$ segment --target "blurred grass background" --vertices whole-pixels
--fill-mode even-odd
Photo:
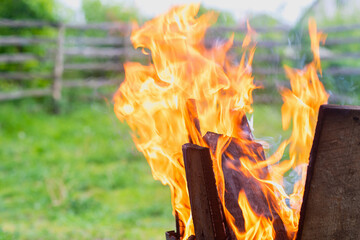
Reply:
[[[153,180],[147,162],[134,147],[126,125],[116,120],[111,105],[104,102],[83,103],[79,102],[66,108],[63,114],[56,116],[49,114],[41,105],[27,101],[2,104],[0,111],[1,134],[0,165],[0,224],[2,231],[16,239],[143,239],[144,235],[150,237],[146,239],[162,239],[165,230],[173,228],[174,222],[171,214],[170,193],[166,187]]]
[[[0,239],[145,239],[164,239],[164,232],[175,228],[169,189],[153,179],[147,162],[135,147],[131,139],[127,125],[117,120],[114,113],[112,104],[106,101],[95,101],[91,102],[77,101],[65,106],[61,115],[53,115],[38,101],[23,100],[1,104],[0,113]],[[255,135],[259,137],[268,136],[278,136],[281,131],[280,105],[255,105],[254,118]]]

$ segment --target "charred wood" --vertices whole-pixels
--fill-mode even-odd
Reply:
[[[165,233],[166,239],[167,240],[179,240],[178,234],[174,231],[169,231]]]
[[[195,234],[197,240],[223,240],[228,239],[226,224],[221,203],[218,195],[211,157],[208,148],[202,147],[190,143],[183,145],[183,152],[187,183],[191,207],[194,226]]]
[[[266,160],[261,144],[251,141],[244,141],[236,139],[231,139],[231,141],[223,151],[221,159],[221,164],[224,177],[226,191],[224,192],[225,204],[226,208],[235,219],[235,224],[240,232],[245,232],[245,223],[242,209],[239,207],[238,198],[241,191],[245,193],[252,210],[259,216],[263,216],[273,221],[276,234],[275,239],[288,239],[284,225],[276,210],[276,206],[267,200],[270,196],[266,196],[262,190],[259,181],[242,171],[236,170],[241,168],[241,158],[245,157],[254,162]],[[220,134],[208,132],[204,137],[204,138],[212,152],[215,154]],[[269,173],[267,167],[259,169],[258,177],[265,179]]]

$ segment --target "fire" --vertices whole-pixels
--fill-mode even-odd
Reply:
[[[220,199],[223,205],[227,221],[237,239],[274,239],[279,225],[283,227],[289,240],[294,238],[297,228],[299,213],[304,187],[304,180],[319,107],[327,101],[328,97],[316,73],[320,70],[319,41],[324,39],[324,35],[317,32],[315,23],[311,20],[309,29],[314,56],[314,60],[302,70],[295,70],[285,67],[292,89],[285,89],[281,92],[284,102],[282,109],[284,128],[288,128],[292,122],[293,131],[291,137],[282,143],[277,151],[266,160],[262,158],[259,148],[254,149],[253,136],[239,127],[245,113],[252,113],[252,91],[258,87],[254,85],[251,66],[255,50],[253,39],[255,33],[248,24],[248,32],[242,46],[243,54],[239,64],[235,65],[227,55],[228,50],[232,47],[233,38],[210,49],[204,47],[203,40],[207,29],[217,16],[212,12],[196,17],[200,4],[191,4],[173,8],[169,12],[146,23],[141,27],[135,26],[131,38],[134,48],[149,49],[153,61],[147,65],[133,62],[124,63],[125,79],[114,97],[115,104],[114,109],[118,118],[127,122],[133,132],[132,137],[137,147],[145,156],[151,168],[154,178],[169,186],[171,190],[173,213],[178,216],[182,231],[182,238],[186,239],[194,233],[182,155],[181,146],[190,141],[201,146],[210,147],[200,133],[213,132],[221,134],[216,143],[216,150],[212,154],[217,185]],[[225,171],[237,171],[258,188],[265,200],[268,214],[254,210],[247,191],[239,191],[236,197],[244,218],[244,228],[239,230],[231,210],[226,208]],[[298,172],[300,179],[291,194],[287,194],[283,187],[283,175],[290,170]],[[243,152],[245,156],[236,156],[226,150],[235,144]],[[285,148],[290,145],[290,159],[281,161]],[[224,154],[230,159],[224,168],[222,164]],[[194,123],[194,115],[198,116],[198,122]]]

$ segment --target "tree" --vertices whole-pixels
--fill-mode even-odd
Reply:
[[[122,21],[127,22],[135,20],[137,21],[142,20],[138,11],[134,6],[129,6],[122,3],[118,3],[114,4],[114,3],[108,4],[110,3],[104,3],[100,0],[82,0],[82,8],[87,22],[101,22],[118,21]]]
[[[53,21],[57,20],[55,12],[56,4],[54,0],[30,0],[32,1],[26,0],[2,0],[0,6],[0,18],[9,19],[20,20],[22,19],[27,20],[31,19],[38,20],[42,20]]]
[[[0,19],[21,20],[34,20],[54,22],[60,19],[56,16],[58,16],[56,12],[57,6],[57,2],[54,0],[1,0],[0,9]],[[0,27],[0,36],[8,36],[27,37],[37,35],[37,36],[50,37],[56,36],[56,32],[54,29],[44,28],[20,28]],[[0,71],[5,72],[29,72],[33,71],[40,72],[49,66],[40,63],[40,61],[35,60],[31,60],[24,63],[0,63]],[[30,53],[36,56],[44,56],[47,52],[47,46],[39,45],[34,46],[0,46],[0,54]],[[43,84],[42,79],[36,79],[33,81],[24,82],[6,81],[1,81],[0,89],[15,88],[19,86],[36,86],[39,84]]]

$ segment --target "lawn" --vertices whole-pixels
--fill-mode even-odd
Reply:
[[[165,239],[164,231],[174,229],[174,219],[171,213],[170,192],[167,187],[153,180],[150,170],[145,159],[136,149],[131,139],[128,127],[116,119],[111,104],[105,101],[87,103],[83,102],[74,102],[65,106],[60,115],[51,115],[43,104],[35,101],[19,101],[0,104],[0,239],[47,239],[51,240],[62,239]],[[278,144],[281,129],[280,106],[255,105],[254,122],[256,136]],[[270,135],[274,138],[263,138]]]

